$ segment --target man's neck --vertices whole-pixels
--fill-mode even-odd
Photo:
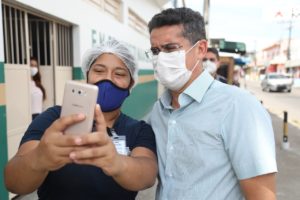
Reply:
[[[187,88],[191,85],[194,80],[200,76],[203,71],[202,67],[197,67],[193,72],[193,73],[191,77],[187,83],[178,91],[170,91],[172,98],[171,102],[171,106],[175,109],[181,108],[180,107],[180,105],[178,99],[180,94]]]

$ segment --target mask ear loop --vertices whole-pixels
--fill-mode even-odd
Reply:
[[[190,49],[186,51],[186,54],[190,52],[199,42],[201,40],[198,40]]]
[[[191,72],[193,72],[195,68],[196,68],[200,61],[199,58],[198,60],[192,69]]]
[[[186,53],[186,54],[190,52],[191,50],[192,49],[198,44],[200,40],[198,40]],[[191,71],[192,73],[200,61],[199,58],[198,60],[194,66],[193,67]]]

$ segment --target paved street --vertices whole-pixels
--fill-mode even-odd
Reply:
[[[300,127],[300,88],[293,88],[291,93],[283,92],[263,92],[261,88],[260,83],[259,81],[248,81],[246,82],[247,88],[247,90],[251,91],[259,100],[263,102],[263,104],[269,111],[278,116],[282,118],[283,116],[283,111],[287,111],[288,113],[288,118],[289,122],[296,126]]]

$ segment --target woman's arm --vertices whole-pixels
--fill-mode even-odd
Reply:
[[[45,131],[40,141],[36,140],[32,140],[22,144],[17,153],[7,164],[5,168],[5,184],[8,190],[17,194],[24,194],[29,193],[37,189],[42,183],[50,171],[58,169],[62,167],[66,164],[73,161],[69,158],[70,151],[71,153],[77,145],[78,137],[63,134],[63,130],[68,126],[84,119],[84,116],[80,115],[71,115],[73,116],[64,117],[57,120]]]

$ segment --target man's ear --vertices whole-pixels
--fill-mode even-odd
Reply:
[[[198,53],[199,51],[198,55],[198,59],[201,60],[204,58],[207,52],[208,44],[206,40],[200,40],[198,46]]]

